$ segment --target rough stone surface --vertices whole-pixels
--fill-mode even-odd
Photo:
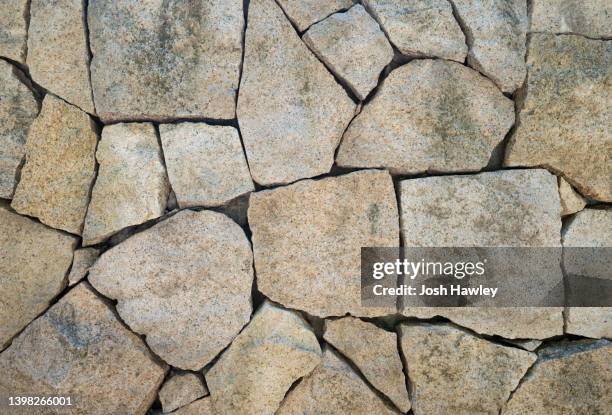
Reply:
[[[107,126],[102,130],[102,136],[96,155],[99,166],[98,175],[92,193],[83,233],[83,244],[90,245],[101,242],[122,229],[131,226],[140,224],[159,217],[164,214],[168,196],[170,189],[161,151],[153,125],[148,123],[130,123]]]
[[[587,204],[585,199],[573,189],[569,183],[564,179],[561,176],[558,181],[559,183],[559,191],[561,207],[561,216],[565,216],[573,214],[582,210]]]
[[[253,184],[237,130],[228,126],[214,126],[201,123],[182,123],[160,125],[160,133],[169,179],[177,198],[178,203],[181,208],[193,206],[216,206],[221,205],[239,196],[254,190]]]
[[[103,121],[145,119],[166,120],[172,118],[205,118],[230,119],[235,117],[235,96],[238,85],[242,50],[242,38],[244,22],[242,0],[197,0],[188,2],[151,0],[95,0],[88,7],[88,19],[92,51],[91,76],[96,109]]]
[[[465,29],[469,47],[468,58],[468,64],[491,79],[505,92],[513,92],[523,84],[526,72],[525,62],[526,46],[526,35],[528,28],[528,21],[526,0],[483,0],[479,1],[465,0],[451,0],[455,6],[459,20]]]
[[[467,47],[464,34],[454,17],[452,7],[449,0],[365,0],[363,2],[379,22],[391,41],[399,50],[403,54],[410,57],[415,56],[438,57],[463,62],[467,53]]]
[[[7,346],[8,342],[35,317],[47,308],[52,300],[65,286],[65,277],[71,263],[74,249],[77,242],[75,238],[13,213],[0,206],[0,299],[0,350]]]
[[[168,379],[164,383],[158,394],[164,413],[171,412],[178,408],[183,407],[200,398],[209,394],[207,390],[199,376],[191,372],[180,372],[173,375]]]
[[[83,279],[100,254],[100,250],[95,248],[83,248],[75,251],[70,272],[68,276],[68,282],[70,286],[74,285]]]
[[[274,414],[286,393],[295,381],[311,372],[320,363],[321,349],[314,333],[302,317],[291,311],[279,308],[266,302],[256,313],[249,324],[236,338],[228,349],[206,375],[206,380],[211,392],[213,407],[218,414]]]
[[[139,337],[125,328],[117,319],[109,305],[95,295],[87,284],[83,283],[74,288],[56,304],[26,328],[0,356],[0,393],[4,396],[71,396],[75,405],[69,413],[100,415],[124,413],[144,415],[154,400],[167,368],[156,361]],[[36,407],[28,414],[57,414],[66,413],[65,408],[53,407]]]
[[[33,93],[21,80],[25,78],[20,71],[7,62],[0,60],[0,198],[11,199],[17,182],[16,178],[20,170],[21,163],[25,154],[25,146],[28,129],[38,113],[38,105]]]
[[[532,34],[527,62],[529,72],[526,96],[519,114],[517,128],[508,145],[505,163],[509,166],[542,166],[561,173],[565,179],[584,195],[602,201],[612,202],[612,187],[609,182],[612,175],[612,139],[609,132],[609,97],[612,93],[612,84],[609,79],[612,60],[612,42],[592,40],[579,36],[566,35],[562,36]]]
[[[354,315],[375,314],[382,311],[361,306],[360,275],[360,247],[388,247],[399,246],[397,208],[394,190],[390,174],[382,171],[361,171],[342,176],[323,179],[317,181],[307,180],[285,187],[251,194],[248,216],[251,228],[258,288],[267,297],[288,307],[303,310],[318,316],[341,316],[348,312]]]
[[[333,346],[357,366],[360,371],[375,388],[390,398],[400,411],[405,414],[410,408],[410,403],[406,386],[406,382],[397,346],[397,335],[379,328],[374,325],[352,317],[348,317],[327,322],[324,337],[325,341]]]
[[[608,413],[612,405],[612,342],[605,340],[595,341],[568,342],[550,346],[540,352],[538,361],[532,370],[512,396],[502,414],[507,415],[532,414],[575,414],[579,415],[602,414]]]
[[[335,149],[346,126],[353,116],[355,105],[334,78],[300,39],[278,5],[272,0],[252,0],[249,7],[249,23],[247,27],[244,66],[237,109],[238,119],[252,176],[257,183],[264,185],[285,183],[329,172],[333,163]]]
[[[8,58],[12,60],[23,64],[26,60],[26,49],[28,21],[28,6],[29,0],[10,0],[2,3],[2,7],[0,7],[0,56]]]
[[[172,415],[215,415],[212,405],[212,399],[209,397],[205,397],[207,398],[200,399],[173,412]]]
[[[399,328],[401,347],[407,366],[412,390],[411,396],[414,415],[429,414],[499,414],[500,410],[529,368],[536,360],[535,354],[515,348],[502,346],[479,338],[449,324],[401,324]]]
[[[328,348],[324,350],[321,364],[308,376],[301,381],[287,396],[276,413],[276,415],[292,415],[322,413],[329,415],[343,415],[347,414],[358,415],[396,415],[397,413],[385,404],[364,382],[352,369],[348,364],[333,351]]]
[[[36,217],[42,222],[52,227],[80,235],[81,233],[89,199],[90,189],[95,176],[95,154],[97,142],[96,126],[89,116],[75,107],[47,93],[40,113],[30,126],[26,146],[26,160],[21,172],[21,179],[15,191],[12,206],[18,213]]]
[[[430,171],[446,172],[459,171],[476,171],[486,166],[496,145],[502,141],[514,122],[514,107],[512,101],[504,96],[493,83],[476,72],[457,63],[440,60],[416,60],[392,71],[374,98],[352,122],[345,134],[337,156],[337,163],[342,166],[353,167],[386,167],[397,174],[412,174]]]
[[[321,22],[314,25],[304,34],[303,39],[310,48],[326,65],[334,73],[348,85],[352,92],[362,101],[378,83],[379,75],[385,67],[393,58],[393,50],[378,24],[365,10],[362,5],[356,5],[346,12],[334,14]]]
[[[532,0],[531,31],[536,32],[563,33],[568,33],[579,34],[595,38],[612,38],[612,4],[607,0]]]
[[[507,343],[512,344],[529,351],[533,351],[537,349],[543,342],[539,340],[520,339],[517,339],[513,340],[506,340]]]
[[[350,8],[353,5],[352,0],[328,0],[324,1],[316,0],[278,0],[278,3],[290,19],[300,32],[304,31],[310,26],[341,10]]]
[[[83,0],[32,0],[30,8],[30,20],[28,32],[28,50],[27,63],[33,80],[48,90],[72,104],[89,113],[95,113],[89,75],[89,51],[87,43],[87,30],[85,24],[85,6]]]
[[[241,228],[224,215],[208,211],[196,212],[184,210],[146,230],[131,237],[103,254],[89,271],[89,280],[100,293],[118,301],[117,309],[123,320],[136,332],[146,335],[146,341],[156,354],[173,366],[183,369],[198,370],[212,360],[234,337],[249,320],[251,309],[251,292],[253,277],[251,248]]]

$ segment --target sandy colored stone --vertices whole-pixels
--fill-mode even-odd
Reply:
[[[269,298],[290,308],[299,309],[320,317],[331,316],[341,316],[348,312],[354,315],[376,315],[385,311],[361,306],[360,274],[360,247],[389,247],[398,246],[398,223],[396,199],[391,178],[387,172],[371,170],[317,180],[304,180],[289,186],[251,194],[248,216],[251,229],[258,289]]]
[[[104,253],[90,270],[88,279],[100,293],[118,301],[117,310],[122,318],[135,332],[146,335],[146,341],[155,353],[171,365],[182,369],[199,370],[225,348],[248,321],[251,313],[251,292],[253,277],[251,247],[242,229],[227,217],[219,213],[207,211],[196,212],[184,210],[148,229],[134,235]]]
[[[151,123],[122,123],[104,127],[96,155],[99,166],[97,179],[93,188],[91,200],[85,221],[83,236],[83,245],[92,245],[103,241],[115,233],[127,227],[140,224],[159,217],[164,214],[170,188],[161,150],[154,127]]]
[[[436,57],[453,60],[462,63],[465,59],[467,52],[465,37],[458,23],[454,18],[451,3],[447,0],[364,0],[363,2],[366,7],[379,22],[391,41],[399,50],[403,54],[411,57],[415,56]]]
[[[319,0],[278,0],[278,3],[290,19],[300,32],[304,31],[313,24],[320,21],[333,14],[341,10],[350,8],[353,5],[352,0],[327,0],[323,1]]]
[[[177,410],[172,413],[174,415],[215,415],[212,405],[212,400],[209,396],[195,401],[190,404],[183,407]]]
[[[273,0],[252,0],[249,9],[249,21],[247,29],[244,64],[237,109],[237,116],[252,176],[255,182],[264,185],[287,183],[329,172],[333,164],[334,152],[345,128],[353,116],[355,105],[334,78],[297,35],[281,9]]]
[[[83,279],[100,254],[100,250],[96,248],[83,248],[75,251],[70,272],[68,276],[68,282],[70,286],[74,285]]]
[[[585,207],[587,203],[585,199],[579,194],[575,191],[567,181],[560,176],[558,180],[559,186],[559,191],[561,207],[561,216],[565,216],[573,214],[580,211]]]
[[[7,346],[11,339],[32,320],[39,314],[44,311],[65,286],[65,276],[69,269],[75,247],[77,243],[76,238],[47,227],[28,218],[16,214],[0,206],[0,299],[0,350]]]
[[[27,85],[22,82],[25,77],[16,67],[0,59],[0,198],[10,199],[13,195],[21,165],[25,154],[25,146],[28,129],[38,113],[38,105],[34,95]]]
[[[407,365],[411,388],[412,410],[415,415],[430,414],[455,414],[459,415],[488,414],[497,415],[531,365],[536,361],[536,354],[511,347],[507,347],[479,338],[449,324],[424,324],[400,324],[399,329],[402,352]]]
[[[164,413],[171,412],[178,408],[183,407],[200,398],[208,394],[208,391],[199,376],[192,372],[179,372],[172,375],[165,381],[158,394]]]
[[[612,405],[612,343],[606,340],[592,341],[565,342],[552,345],[539,352],[538,361],[519,387],[512,396],[502,414],[507,415],[532,414],[587,415],[608,413]]]
[[[249,414],[274,415],[286,393],[294,382],[310,373],[320,362],[321,350],[315,334],[303,318],[294,312],[280,308],[265,302],[255,314],[251,321],[232,343],[229,348],[206,374],[206,380],[212,396],[212,406],[218,414]]]
[[[43,223],[55,228],[67,231],[74,234],[81,234],[90,195],[90,190],[95,177],[95,154],[97,142],[97,129],[93,120],[83,111],[47,93],[44,99],[40,113],[30,126],[26,144],[26,160],[21,172],[21,179],[16,189],[11,207],[21,214],[36,217]]]
[[[5,57],[14,61],[24,64],[26,60],[26,49],[28,22],[28,8],[29,0],[9,0],[3,2],[0,8],[0,56]]]
[[[231,119],[235,117],[235,97],[239,79],[244,21],[242,0],[204,0],[167,2],[160,0],[95,0],[88,7],[88,20],[92,54],[91,78],[96,109],[103,121],[152,119],[160,121],[175,118],[202,118]]]
[[[506,340],[507,343],[515,345],[519,347],[528,351],[533,351],[537,349],[543,342],[541,340],[521,339],[516,339],[514,340]]]
[[[324,337],[325,341],[332,345],[352,362],[375,388],[390,398],[403,414],[411,408],[401,361],[397,347],[397,335],[379,328],[372,324],[353,317],[346,317],[338,320],[327,321]]]
[[[612,137],[610,133],[609,98],[612,93],[612,84],[609,79],[612,60],[612,42],[592,40],[579,36],[565,35],[561,36],[532,34],[527,61],[529,73],[526,96],[519,114],[517,128],[508,144],[505,162],[506,166],[542,166],[559,173],[582,194],[594,199],[608,202],[612,201],[612,187],[609,182],[612,175]]]
[[[530,30],[534,32],[565,33],[579,34],[590,37],[597,38],[612,38],[612,4],[607,0],[533,0],[532,5],[531,26]]]
[[[160,135],[170,182],[177,198],[178,203],[181,208],[193,206],[215,206],[222,205],[239,196],[254,190],[254,186],[250,174],[238,132],[235,128],[228,126],[215,126],[202,123],[182,123],[178,124],[164,124],[160,126]]]
[[[164,378],[166,367],[155,359],[138,336],[131,332],[116,318],[112,309],[106,302],[94,294],[85,282],[74,288],[46,312],[27,327],[0,356],[0,393],[4,396],[71,396],[74,404],[69,413],[81,415],[131,414],[144,415],[155,399],[158,389]],[[66,414],[65,407],[31,407],[27,414]]]
[[[528,29],[527,0],[482,0],[478,1],[466,0],[450,0],[455,6],[458,18],[465,30],[469,49],[467,60],[468,64],[492,80],[505,92],[511,93],[517,89],[523,84],[526,73],[525,59],[526,49],[526,34]]]
[[[290,392],[282,403],[275,415],[294,415],[311,414],[344,415],[348,414],[357,415],[394,415],[398,413],[386,405],[336,352],[327,347],[323,353],[322,363],[310,374],[306,377]]]
[[[304,34],[302,38],[310,48],[326,65],[332,72],[346,83],[357,97],[362,100],[377,86],[379,77],[383,69],[393,59],[393,49],[376,21],[358,4],[346,12],[337,13],[314,25]]]
[[[502,94],[493,83],[476,72],[457,63],[440,60],[415,60],[391,72],[374,98],[352,122],[345,134],[337,156],[337,162],[340,166],[353,167],[385,167],[397,174],[413,174],[431,171],[442,172],[465,171],[478,171],[487,165],[494,149],[504,138],[514,122],[514,103]]]
[[[89,113],[95,113],[89,75],[89,51],[87,43],[87,29],[85,23],[85,3],[81,0],[32,0],[30,7],[30,21],[28,31],[28,49],[27,64],[33,80],[38,84],[70,103]]]

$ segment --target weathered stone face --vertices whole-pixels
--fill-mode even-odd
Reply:
[[[26,57],[26,46],[28,26],[28,22],[27,17],[29,0],[11,0],[3,3],[0,9],[0,56],[5,57],[20,63],[25,63]]]
[[[542,166],[561,173],[568,182],[574,186],[584,195],[600,201],[612,202],[612,187],[609,182],[612,175],[612,142],[609,131],[609,97],[612,92],[612,85],[609,81],[612,58],[612,42],[593,40],[578,36],[567,35],[561,36],[532,34],[527,62],[528,72],[526,95],[518,116],[517,128],[509,142],[504,163],[508,166]]]
[[[545,32],[555,34],[563,33],[574,34],[578,34],[594,38],[608,38],[612,37],[612,27],[611,23],[612,9],[612,4],[606,0],[532,0],[532,6],[531,31],[536,32]]]
[[[195,401],[190,404],[176,410],[173,414],[176,415],[212,415],[216,413],[213,412],[212,401],[210,397],[206,397]]]
[[[152,0],[94,0],[88,7],[88,19],[92,53],[91,74],[94,97],[98,113],[103,121],[152,119],[161,120],[176,118],[203,118],[230,119],[235,117],[235,94],[238,86],[241,56],[241,42],[244,20],[241,0],[200,0],[188,2]]]
[[[164,383],[158,394],[164,412],[167,413],[171,412],[178,408],[184,407],[194,401],[208,394],[207,390],[199,376],[191,372],[181,372],[172,375]]]
[[[559,191],[561,207],[561,216],[565,216],[573,214],[582,210],[586,205],[586,200],[572,188],[570,184],[564,179],[561,176],[559,179]]]
[[[95,248],[83,248],[75,251],[70,272],[68,276],[68,282],[70,286],[75,285],[85,277],[90,267],[94,264],[100,253],[99,249]]]
[[[442,172],[465,171],[476,171],[486,166],[496,145],[502,141],[514,122],[514,109],[512,101],[507,98],[488,80],[476,72],[459,64],[440,60],[416,60],[392,71],[374,98],[351,123],[345,134],[338,153],[337,162],[340,166],[353,167],[385,167],[397,174],[412,174],[433,171]]]
[[[89,271],[89,280],[100,293],[118,301],[117,310],[122,319],[136,332],[146,335],[146,341],[153,351],[171,365],[182,369],[199,370],[214,358],[234,337],[249,320],[251,312],[251,292],[253,277],[251,248],[241,228],[224,215],[208,211],[196,212],[184,210],[146,230],[131,237],[103,254]]]
[[[237,116],[252,176],[255,182],[264,185],[287,183],[329,172],[333,164],[334,152],[345,128],[353,116],[355,105],[325,67],[310,51],[297,35],[281,9],[273,0],[252,0],[249,9],[249,22],[246,33],[245,58],[237,109]]]
[[[73,413],[82,414],[103,415],[113,413],[124,413],[144,415],[155,399],[157,390],[164,378],[166,367],[156,361],[139,337],[128,330],[117,319],[108,305],[93,293],[85,282],[74,288],[44,314],[27,327],[0,356],[0,369],[3,374],[0,378],[0,394],[7,396],[70,396],[76,409]],[[32,413],[40,414],[55,413],[49,411],[49,407],[37,407]]]
[[[316,0],[278,0],[278,4],[282,7],[284,11],[292,22],[301,32],[305,30],[313,24],[322,20],[336,12],[341,10],[350,8],[352,5],[352,0],[328,0],[324,1]]]

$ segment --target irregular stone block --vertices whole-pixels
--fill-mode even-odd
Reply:
[[[212,404],[212,400],[209,396],[195,401],[190,404],[183,407],[173,412],[173,415],[214,415]]]
[[[168,379],[164,383],[158,394],[164,413],[171,412],[178,408],[183,407],[200,398],[209,394],[207,390],[199,376],[191,372],[180,372],[174,374]]]
[[[316,0],[278,0],[278,3],[282,8],[289,18],[298,29],[301,32],[305,31],[308,27],[343,9],[348,9],[353,5],[352,0],[328,0],[324,1]]]
[[[561,177],[560,176],[558,180],[559,184],[559,191],[561,207],[561,216],[565,216],[573,214],[578,212],[582,210],[587,204],[585,199],[581,195],[576,192],[566,180]]]
[[[531,31],[538,32],[578,34],[595,38],[612,38],[612,4],[607,0],[532,0]]]
[[[95,248],[83,248],[75,251],[70,272],[68,276],[68,282],[70,286],[74,285],[83,279],[86,275],[90,268],[95,262],[100,254],[100,250]]]
[[[25,64],[26,58],[26,48],[28,24],[28,9],[29,0],[10,0],[3,3],[0,9],[0,55],[19,63]]]

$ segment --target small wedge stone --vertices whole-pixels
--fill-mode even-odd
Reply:
[[[164,383],[158,394],[164,413],[168,413],[173,411],[178,408],[183,407],[200,398],[209,394],[207,390],[199,376],[191,372],[180,372],[173,375],[168,379]]]
[[[322,20],[340,10],[349,8],[353,5],[352,0],[327,0],[323,1],[319,0],[278,0],[279,4],[292,22],[296,26],[301,33],[313,24]]]
[[[26,57],[27,36],[28,24],[28,10],[29,0],[10,0],[3,2],[0,8],[0,56],[7,58],[25,65]]]
[[[607,0],[532,0],[531,32],[544,32],[556,34],[562,33],[577,34],[595,38],[606,38],[608,39],[612,37],[612,3]]]
[[[581,195],[576,192],[566,180],[559,176],[559,191],[561,207],[561,216],[565,216],[573,214],[578,212],[582,210],[587,204],[585,199]]]
[[[95,248],[83,248],[75,251],[71,269],[68,278],[68,282],[71,287],[83,279],[86,275],[89,269],[95,262],[100,254],[100,250]]]
[[[213,409],[212,403],[212,399],[209,397],[197,400],[171,413],[174,415],[216,415]]]

